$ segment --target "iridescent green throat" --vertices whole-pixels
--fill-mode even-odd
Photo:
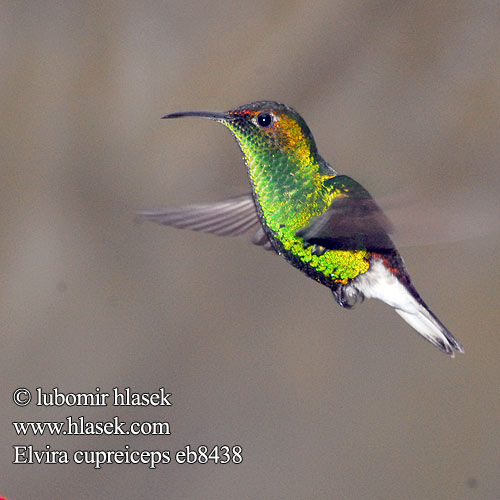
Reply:
[[[232,130],[245,157],[257,207],[268,235],[273,241],[278,251],[284,255],[293,265],[303,270],[316,280],[328,285],[336,282],[344,284],[369,269],[369,254],[366,250],[346,251],[342,250],[328,251],[321,255],[314,255],[312,247],[304,247],[304,240],[295,234],[298,230],[308,225],[312,218],[325,212],[335,197],[343,195],[330,181],[337,173],[325,162],[317,152],[312,137],[296,134],[284,144],[270,148],[267,142],[261,137],[253,135],[247,136],[230,122],[225,125]]]

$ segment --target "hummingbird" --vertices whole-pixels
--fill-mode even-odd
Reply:
[[[221,123],[231,131],[243,154],[251,186],[251,193],[214,203],[141,211],[140,215],[146,219],[164,225],[227,236],[236,236],[253,231],[252,242],[276,253],[311,278],[329,288],[338,304],[346,309],[367,298],[376,298],[393,307],[398,314],[422,336],[443,352],[453,356],[455,351],[463,353],[463,347],[424,302],[412,282],[403,260],[389,235],[393,230],[391,223],[365,188],[349,176],[340,174],[320,156],[313,136],[306,122],[295,110],[281,103],[270,101],[258,101],[224,112],[191,111],[170,113],[161,118],[202,117]]]

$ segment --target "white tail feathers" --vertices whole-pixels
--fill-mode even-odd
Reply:
[[[463,348],[460,344],[425,304],[409,280],[404,284],[383,265],[382,261],[373,259],[369,270],[354,280],[351,285],[361,292],[366,298],[376,298],[395,308],[396,312],[421,335],[442,351],[453,356],[455,351],[463,353]]]
[[[434,345],[447,354],[454,356],[454,350],[463,353],[463,347],[432,313],[423,306],[419,304],[419,310],[414,313],[407,312],[400,309],[394,309],[398,314],[420,334]]]

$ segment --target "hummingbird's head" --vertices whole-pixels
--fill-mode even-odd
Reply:
[[[317,153],[316,145],[308,126],[299,114],[291,108],[283,104],[271,101],[261,101],[251,103],[223,113],[209,112],[187,112],[175,113],[164,116],[163,118],[175,118],[185,116],[198,116],[208,118],[222,123],[231,130],[241,148],[246,160],[250,164],[256,161],[265,161],[265,157],[286,156],[290,160],[301,165],[313,161]]]

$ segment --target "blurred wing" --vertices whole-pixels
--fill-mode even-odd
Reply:
[[[473,195],[457,191],[445,190],[437,196],[431,197],[428,192],[416,192],[409,187],[378,198],[378,202],[395,227],[395,231],[391,233],[399,247],[432,245],[470,240],[476,240],[500,234],[500,219],[497,215],[500,211],[500,205],[498,194],[484,190]]]
[[[267,237],[262,227],[260,227],[255,234],[252,239],[253,244],[262,246],[266,250],[273,250],[273,247],[271,243]]]
[[[392,225],[367,191],[359,184],[348,176],[340,175],[332,178],[329,182],[333,189],[339,191],[339,195],[334,199],[326,212],[312,219],[309,225],[299,230],[296,234],[310,244],[317,245],[333,250],[353,250],[364,249],[384,253],[394,250],[395,246],[388,234],[392,229]]]
[[[267,248],[270,244],[261,227],[252,194],[246,194],[237,197],[215,203],[166,208],[143,210],[137,213],[143,218],[159,224],[215,234],[221,236],[239,236],[253,229],[257,231],[252,241],[257,245],[261,245]]]

